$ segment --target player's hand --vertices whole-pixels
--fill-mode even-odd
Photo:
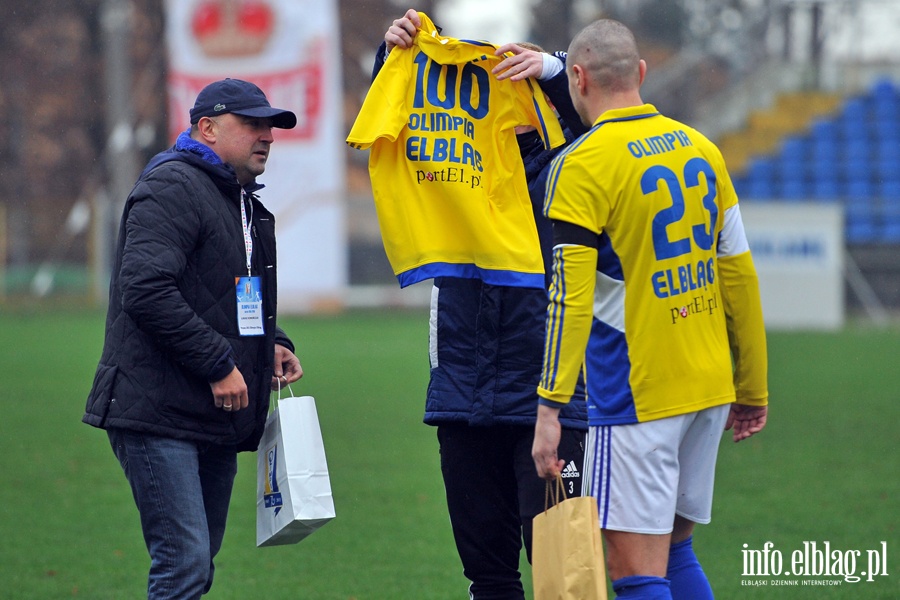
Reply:
[[[274,357],[274,374],[271,383],[271,390],[277,390],[300,379],[303,375],[303,370],[298,358],[287,348],[279,344],[275,344]]]
[[[512,81],[519,81],[529,77],[540,78],[543,71],[543,53],[532,50],[526,49],[514,43],[509,43],[500,47],[495,51],[495,55],[501,56],[507,53],[513,53],[505,58],[492,69],[492,73],[500,80],[508,78]]]
[[[225,378],[210,384],[214,399],[215,406],[229,412],[240,410],[247,407],[249,403],[248,392],[246,384],[242,375],[236,366]]]
[[[539,405],[532,451],[532,455],[538,475],[542,478],[552,480],[558,476],[565,464],[565,460],[559,459],[557,453],[561,435],[561,428],[558,418],[559,409]]]
[[[385,34],[386,51],[390,52],[394,47],[398,47],[402,49],[409,49],[413,44],[413,39],[417,33],[417,29],[422,25],[417,11],[413,9],[409,9],[403,17],[394,21]]]
[[[759,432],[765,427],[767,419],[767,406],[755,406],[743,405],[735,403],[731,405],[729,414],[725,426],[725,430],[729,430],[733,428],[733,440],[736,442],[746,439]]]

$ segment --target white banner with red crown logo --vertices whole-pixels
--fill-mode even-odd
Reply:
[[[296,128],[289,130],[274,129],[275,142],[265,172],[258,180],[267,187],[260,193],[264,204],[277,216],[279,304],[280,312],[303,312],[338,304],[347,282],[347,247],[344,222],[344,155],[341,114],[339,27],[336,0],[166,0],[168,60],[169,134],[172,140],[189,126],[189,112],[199,91],[208,83],[228,77],[252,81],[264,91],[272,106],[292,110],[299,118]]]

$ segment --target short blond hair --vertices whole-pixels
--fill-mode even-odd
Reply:
[[[525,49],[543,53],[545,50],[538,45],[530,42],[518,42],[515,44]]]

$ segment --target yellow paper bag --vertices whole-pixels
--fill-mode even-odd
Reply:
[[[535,517],[533,523],[532,573],[535,600],[607,600],[606,570],[600,532],[596,499],[591,496],[566,498],[562,480],[559,475],[555,484],[548,482],[548,502],[554,496],[554,505]]]

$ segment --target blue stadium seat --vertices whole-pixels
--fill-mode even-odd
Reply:
[[[808,200],[812,194],[805,180],[801,179],[786,179],[781,181],[775,188],[775,193],[778,198],[788,201],[797,201]]]
[[[811,148],[810,159],[814,161],[823,162],[837,162],[840,155],[840,146],[835,138],[830,139],[814,140]]]
[[[877,186],[877,194],[882,200],[882,202],[895,202],[900,203],[900,178],[895,179],[890,179],[880,180]]]
[[[867,220],[863,221],[855,220],[848,220],[846,226],[845,237],[848,244],[866,244],[875,242],[880,236],[874,222]]]
[[[777,176],[784,182],[790,181],[805,180],[807,175],[807,163],[809,159],[809,151],[810,145],[808,140],[804,137],[792,136],[786,136],[782,142],[781,149],[775,161],[775,168]]]
[[[839,174],[842,170],[842,162],[835,158],[824,160],[811,160],[807,166],[809,176],[812,181],[837,179]]]
[[[827,119],[817,119],[811,124],[810,131],[810,138],[814,145],[823,141],[827,141],[836,142],[838,130],[834,121]]]
[[[873,99],[888,97],[896,97],[900,90],[898,90],[894,83],[890,78],[882,77],[873,82],[870,88],[870,94]]]
[[[872,117],[879,123],[891,122],[896,120],[900,114],[900,99],[894,97],[876,99],[873,102]]]
[[[837,133],[845,140],[859,140],[866,141],[869,137],[869,107],[865,98],[859,97],[855,97],[847,100],[836,119]]]
[[[872,116],[878,121],[895,120],[900,114],[900,92],[891,80],[884,78],[874,83],[871,87]]]
[[[845,100],[839,116],[840,121],[857,123],[861,124],[866,122],[868,118],[868,108],[865,97],[852,97]]]
[[[766,157],[756,157],[750,161],[745,177],[745,181],[742,194],[747,197],[759,199],[769,199],[773,197],[773,182],[775,175],[774,161],[770,158]]]
[[[890,197],[882,198],[881,203],[882,210],[885,216],[891,218],[900,218],[900,197],[894,196]]]
[[[876,156],[873,160],[872,165],[872,170],[876,179],[885,180],[891,180],[900,179],[900,162],[884,158],[880,156]]]
[[[838,181],[836,177],[820,177],[812,179],[812,195],[814,199],[825,201],[837,201],[841,196],[841,190]]]
[[[747,176],[748,180],[770,180],[775,176],[774,166],[774,162],[771,158],[765,157],[758,157],[753,159],[752,159],[747,169]]]
[[[747,178],[743,175],[733,175],[732,178],[732,184],[735,190],[739,196],[742,196],[746,186],[745,182]]]
[[[874,215],[876,219],[877,235],[875,241],[888,244],[896,244],[900,243],[900,198],[896,197],[882,197],[878,203],[872,202]]]
[[[810,144],[808,139],[804,137],[792,136],[786,136],[782,142],[780,154],[781,158],[785,160],[803,160],[807,158]]]
[[[875,153],[879,160],[894,162],[900,164],[900,137],[896,138],[881,138],[876,145],[874,149]]]
[[[845,122],[841,122],[839,126],[838,137],[843,140],[845,144],[849,142],[855,142],[868,143],[874,138],[875,134],[869,122],[859,125],[851,125]]]
[[[763,200],[774,198],[774,191],[771,179],[761,179],[753,178],[747,180],[745,190],[745,197]]]
[[[871,198],[865,197],[863,198],[848,198],[845,204],[846,228],[846,238],[848,243],[856,244],[871,243],[876,241],[880,234],[876,224],[874,204]]]
[[[863,244],[874,243],[880,236],[874,222],[870,221],[848,221],[846,225],[845,237],[848,244]]]
[[[844,180],[866,179],[871,180],[875,179],[875,170],[873,164],[864,156],[860,155],[858,156],[850,156],[841,161],[839,171]]]
[[[889,244],[893,244],[900,243],[900,211],[889,211],[884,216],[883,222],[879,236],[879,241]]]
[[[784,155],[774,161],[774,173],[780,180],[788,180],[805,179],[807,174],[807,163],[805,159],[798,155]]]
[[[869,178],[852,178],[846,182],[845,194],[849,201],[857,201],[863,199],[869,199],[875,197],[875,187]]]
[[[842,154],[845,160],[851,160],[868,159],[872,150],[872,144],[868,138],[856,137],[845,140],[842,147]]]
[[[900,117],[896,117],[891,119],[887,119],[873,120],[873,130],[872,139],[883,142],[888,142],[900,140]]]

